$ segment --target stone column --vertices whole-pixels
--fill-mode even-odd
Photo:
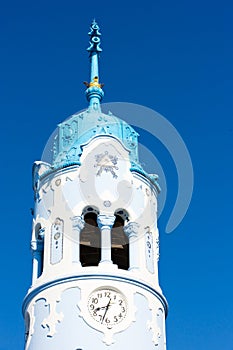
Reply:
[[[100,228],[101,232],[101,259],[100,264],[103,263],[111,263],[112,265],[111,254],[111,229],[115,221],[115,216],[113,215],[109,215],[99,214],[97,218],[98,227]]]
[[[139,258],[139,253],[138,234],[139,224],[135,222],[130,222],[125,226],[124,227],[124,231],[127,236],[128,236],[129,240],[129,270],[134,270],[139,268],[139,261],[138,256]]]
[[[75,216],[71,218],[72,222],[72,234],[73,239],[72,250],[72,262],[75,263],[76,263],[81,266],[80,257],[80,233],[82,229],[83,229],[85,225],[85,221],[83,220],[82,216]]]

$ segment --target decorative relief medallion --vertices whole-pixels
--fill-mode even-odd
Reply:
[[[64,224],[63,220],[59,219],[61,218],[56,218],[56,219],[53,225],[52,223],[51,232],[51,243],[50,260],[51,264],[55,264],[59,263],[62,259],[63,255],[63,240]]]
[[[108,200],[107,200],[103,202],[103,205],[106,207],[111,207],[111,202]]]
[[[98,170],[96,174],[98,176],[99,176],[103,173],[101,172],[106,172],[106,173],[110,172],[115,179],[118,177],[115,171],[118,170],[117,164],[118,160],[119,159],[115,156],[109,154],[108,151],[104,151],[106,152],[96,155],[95,154],[96,164],[93,166],[99,169]]]
[[[65,147],[71,144],[74,138],[75,131],[73,127],[73,126],[66,124],[63,128],[63,133],[62,137],[63,141],[63,147]]]

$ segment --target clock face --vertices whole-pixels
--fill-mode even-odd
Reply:
[[[125,297],[122,293],[117,290],[109,288],[101,288],[91,293],[88,300],[88,310],[91,316],[97,323],[101,324],[107,328],[110,329],[116,325],[123,321],[126,316],[127,312],[127,301]]]

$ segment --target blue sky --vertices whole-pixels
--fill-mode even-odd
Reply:
[[[195,182],[193,197],[189,210],[180,226],[171,234],[164,234],[165,227],[174,203],[177,186],[177,176],[169,156],[160,144],[150,144],[156,156],[167,168],[168,196],[166,206],[160,220],[160,281],[169,303],[169,314],[167,320],[167,338],[168,350],[204,350],[233,350],[233,282],[232,277],[233,255],[232,205],[233,191],[232,173],[233,125],[232,85],[233,77],[232,15],[233,5],[227,1],[218,2],[198,0],[194,2],[146,0],[142,2],[121,0],[115,1],[39,1],[6,1],[1,7],[0,21],[1,31],[0,37],[1,49],[0,61],[1,91],[1,169],[2,199],[0,204],[1,216],[1,247],[0,262],[2,278],[0,296],[0,350],[23,349],[24,327],[21,312],[21,303],[31,281],[31,259],[29,247],[31,226],[30,208],[33,204],[33,195],[31,187],[31,167],[34,161],[39,159],[46,141],[58,123],[73,113],[86,107],[83,82],[89,79],[88,42],[87,34],[91,20],[95,17],[102,30],[101,81],[105,83],[105,102],[130,102],[150,107],[165,116],[177,129],[188,147],[193,163]]]

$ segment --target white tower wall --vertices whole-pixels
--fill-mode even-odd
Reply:
[[[138,349],[146,345],[147,349],[155,347],[165,350],[165,329],[164,324],[166,309],[166,303],[162,295],[158,280],[158,255],[157,202],[157,189],[147,178],[135,172],[130,171],[129,153],[118,140],[112,137],[104,136],[92,139],[84,148],[81,160],[81,166],[72,166],[48,175],[40,183],[38,191],[39,198],[35,211],[32,238],[32,247],[37,245],[36,230],[39,226],[43,234],[43,273],[38,277],[38,263],[34,263],[33,274],[33,283],[25,302],[25,312],[30,318],[26,350],[46,349],[57,349],[59,344],[68,349],[89,349],[94,346],[98,349],[121,349],[128,339],[132,339],[134,348]],[[124,230],[129,238],[129,270],[123,270],[111,262],[111,245],[102,247],[104,254],[110,258],[99,262],[98,266],[82,267],[79,258],[79,237],[84,225],[83,212],[87,207],[95,209],[106,228],[110,217],[114,220],[116,211],[124,210],[127,214]],[[87,310],[88,296],[95,290],[102,287],[119,290],[126,296],[128,307],[127,317],[120,324],[108,329],[91,318]],[[110,164],[113,156],[116,161],[115,168]],[[108,234],[105,230],[100,231],[103,236]],[[112,229],[110,224],[109,235]]]

